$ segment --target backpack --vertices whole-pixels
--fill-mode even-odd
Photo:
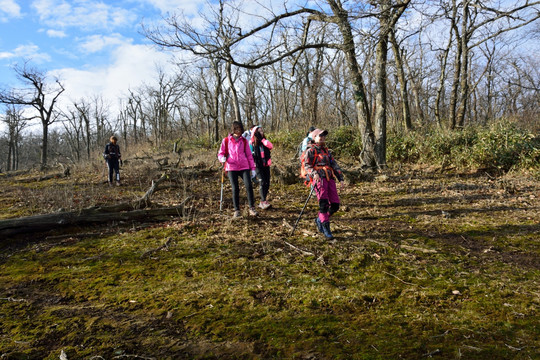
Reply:
[[[317,151],[317,147],[313,146],[313,144],[310,144],[302,153],[300,157],[301,166],[300,169],[300,173],[299,177],[305,180],[305,185],[308,186],[311,182],[311,180],[306,178],[308,175],[305,166],[306,161],[308,160],[307,153],[309,149],[313,149],[315,152],[311,166],[314,167],[318,157],[322,154],[323,155],[328,155],[328,149],[324,150],[320,152]]]
[[[315,164],[316,159],[318,156],[317,150],[312,146],[310,144],[302,153],[300,156],[300,172],[299,177],[305,180],[308,174],[305,168],[305,164],[308,159],[307,158],[307,153],[312,147],[315,151],[315,153],[314,160],[312,166]]]
[[[309,137],[309,134],[308,134],[297,147],[297,155],[299,160],[301,161],[302,154],[309,148],[312,143],[313,140]]]

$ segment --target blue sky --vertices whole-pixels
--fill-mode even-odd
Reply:
[[[129,88],[133,89],[143,83],[150,84],[155,76],[157,66],[168,66],[171,54],[158,51],[140,34],[142,20],[146,24],[158,21],[168,13],[177,13],[182,12],[190,16],[196,15],[200,0],[119,0],[111,1],[89,0],[0,0],[0,88],[18,87],[22,84],[16,80],[12,66],[17,63],[22,64],[26,60],[30,60],[32,66],[59,78],[66,87],[66,93],[70,101],[99,94],[115,101],[122,94],[126,94]]]

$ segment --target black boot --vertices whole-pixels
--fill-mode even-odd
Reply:
[[[323,223],[322,224],[323,232],[324,236],[328,239],[333,239],[333,236],[330,229],[330,222],[325,222]]]
[[[320,233],[324,233],[323,226],[318,216],[315,220],[318,230]]]

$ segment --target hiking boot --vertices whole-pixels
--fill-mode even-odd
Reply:
[[[333,239],[333,236],[330,229],[330,222],[325,222],[321,224],[322,226],[324,236],[328,239]]]
[[[323,226],[319,218],[320,217],[316,217],[315,222],[317,226],[318,230],[320,233],[324,233]]]
[[[120,186],[121,185],[120,181],[117,181],[116,184],[116,186]]]
[[[113,186],[113,183],[112,182],[108,182],[108,186],[111,187]]]
[[[235,210],[233,214],[233,219],[237,219],[241,217],[241,212],[239,210]]]
[[[258,216],[258,212],[256,211],[255,207],[251,207],[250,209],[249,207],[249,215],[252,216]]]

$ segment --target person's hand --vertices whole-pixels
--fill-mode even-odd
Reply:
[[[255,170],[251,170],[251,177],[254,178],[256,177],[256,171]]]
[[[347,185],[343,182],[345,181],[340,181],[340,190],[343,190],[346,186]]]
[[[313,182],[316,183],[319,181],[320,177],[318,173],[319,172],[315,172],[313,176],[312,177]]]

